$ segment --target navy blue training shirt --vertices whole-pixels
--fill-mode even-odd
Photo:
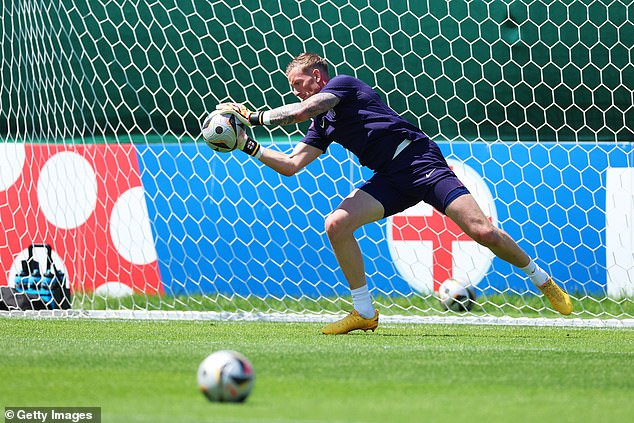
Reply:
[[[379,95],[368,85],[359,79],[346,75],[339,75],[334,77],[321,89],[320,93],[330,93],[338,97],[340,101],[334,108],[325,113],[316,116],[302,141],[307,144],[325,151],[332,142],[337,142],[357,156],[360,163],[376,172],[391,161],[397,146],[404,140],[428,140],[427,136],[418,128],[401,117],[382,101]]]

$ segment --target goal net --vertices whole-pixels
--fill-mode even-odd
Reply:
[[[0,98],[0,267],[6,273],[0,285],[13,286],[31,244],[51,245],[52,259],[70,287],[73,309],[85,314],[261,318],[328,319],[351,309],[350,293],[324,232],[324,219],[352,189],[370,176],[346,150],[335,146],[294,177],[283,177],[242,153],[218,154],[200,140],[200,120],[221,101],[245,102],[256,111],[295,102],[283,70],[299,52],[314,51],[329,60],[332,74],[351,74],[373,86],[391,107],[434,139],[493,223],[501,227],[573,296],[575,310],[564,322],[629,322],[634,316],[634,113],[632,47],[634,43],[633,4],[623,0],[534,1],[530,0],[456,1],[213,1],[209,2],[105,0],[87,2],[6,0],[0,10],[2,48]],[[461,317],[480,321],[554,321],[560,318],[523,274],[473,242],[441,214],[422,203],[404,212],[360,229],[356,234],[364,256],[368,283],[377,308],[388,320]],[[474,285],[476,302],[468,313],[444,310],[437,297],[438,286],[449,277]],[[253,129],[254,135],[267,148],[290,151],[308,127],[302,125]]]

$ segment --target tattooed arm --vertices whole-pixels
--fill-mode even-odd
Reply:
[[[248,109],[244,104],[231,102],[218,104],[216,110],[235,115],[241,122],[247,126],[258,125],[278,125],[282,126],[302,122],[327,111],[336,106],[339,102],[339,98],[332,94],[328,93],[318,93],[301,102],[282,106],[268,111],[258,111],[254,112]]]
[[[339,98],[331,93],[318,93],[301,102],[282,106],[271,110],[269,113],[270,124],[275,125],[287,125],[295,123],[303,122],[329,110],[336,106],[339,102]]]
[[[286,105],[270,110],[267,119],[268,123],[272,125],[287,125],[295,123],[303,122],[329,110],[336,106],[340,99],[331,93],[318,93],[301,102]],[[323,153],[320,149],[301,142],[299,142],[291,154],[287,154],[268,149],[263,149],[263,154],[258,158],[261,162],[285,176],[291,176],[314,160]]]
[[[303,122],[335,107],[339,102],[339,97],[329,93],[317,93],[301,102],[282,106],[268,111],[252,112],[243,105],[238,103],[224,103],[217,106],[218,110],[233,114],[248,126],[255,125],[286,125]],[[272,169],[285,176],[291,176],[314,160],[323,152],[319,149],[304,143],[299,143],[291,154],[284,153],[261,147],[259,143],[250,137],[242,130],[244,147],[243,151],[253,156]]]

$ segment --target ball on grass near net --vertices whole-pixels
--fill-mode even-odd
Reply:
[[[439,287],[438,292],[440,302],[444,309],[456,312],[463,312],[470,311],[474,304],[476,298],[475,291],[472,285],[451,278],[444,281]]]
[[[221,350],[211,354],[204,359],[199,366],[197,374],[197,381],[199,388],[208,400],[214,402],[244,402],[251,392],[253,388],[255,377],[255,373],[253,367],[247,358],[243,355],[235,351],[229,350]]]
[[[209,147],[218,152],[228,152],[237,148],[237,138],[239,130],[244,130],[244,125],[232,114],[219,111],[214,111],[207,116],[202,125],[202,132],[203,138]]]

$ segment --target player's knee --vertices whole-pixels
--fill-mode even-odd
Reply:
[[[345,217],[336,211],[328,216],[325,221],[325,230],[328,237],[331,241],[335,241],[349,232]]]
[[[501,238],[497,228],[491,225],[482,225],[477,227],[473,228],[469,235],[473,240],[479,244],[489,247],[496,246],[500,242]]]

